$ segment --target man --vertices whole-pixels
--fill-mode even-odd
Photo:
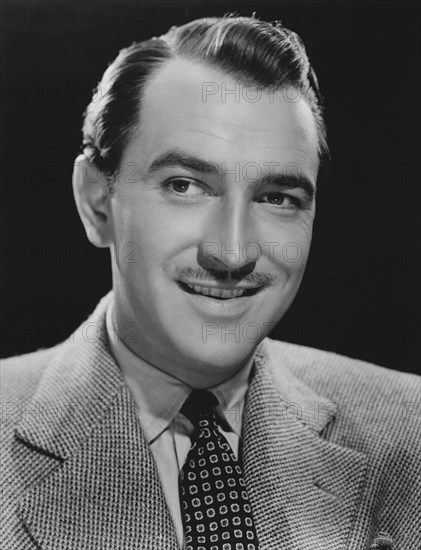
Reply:
[[[69,340],[55,347],[3,362],[4,504],[3,545],[9,549],[117,548],[122,549],[322,549],[417,548],[421,542],[416,519],[420,485],[417,407],[419,378],[330,353],[266,339],[291,304],[301,281],[310,248],[317,182],[323,175],[329,158],[318,83],[299,37],[279,24],[273,25],[251,18],[228,18],[193,22],[121,51],[107,70],[85,115],[83,154],[76,160],[73,180],[76,204],[90,242],[111,249],[113,289]]]

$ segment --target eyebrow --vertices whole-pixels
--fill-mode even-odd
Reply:
[[[173,149],[164,153],[155,159],[151,164],[146,175],[148,177],[163,169],[176,166],[204,174],[218,176],[222,179],[226,178],[226,173],[217,163],[211,162],[205,160],[191,155],[177,149]],[[315,186],[307,176],[299,173],[295,174],[272,173],[266,174],[256,180],[260,185],[269,184],[288,189],[301,188],[310,200],[315,196]]]

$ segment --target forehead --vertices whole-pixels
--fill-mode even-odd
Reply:
[[[313,115],[305,100],[291,101],[290,95],[278,91],[258,89],[240,82],[233,76],[207,65],[180,59],[167,61],[151,78],[143,91],[139,130],[128,145],[127,152],[130,156],[134,155],[146,162],[175,146],[199,155],[215,162],[294,162],[305,168],[317,166],[317,133]]]

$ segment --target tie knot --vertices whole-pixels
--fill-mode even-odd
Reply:
[[[205,421],[212,425],[216,425],[215,413],[215,409],[219,402],[214,394],[205,390],[193,390],[182,406],[181,411],[192,423],[196,429],[200,429],[200,427],[205,427],[205,423],[199,425],[200,421]]]

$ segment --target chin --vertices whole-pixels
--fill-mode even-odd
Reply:
[[[224,371],[234,371],[245,364],[257,346],[263,338],[257,341],[245,341],[242,339],[238,340],[235,335],[227,335],[223,342],[220,335],[216,335],[213,338],[209,337],[206,342],[202,342],[192,351],[192,355],[197,356],[197,361],[201,364],[204,369],[213,371],[217,370]]]

